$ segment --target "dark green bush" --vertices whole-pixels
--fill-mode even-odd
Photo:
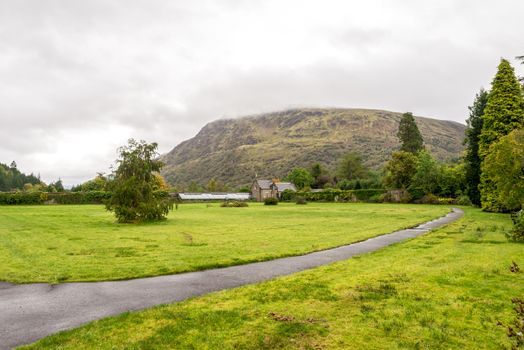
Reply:
[[[456,204],[464,206],[471,206],[473,205],[470,199],[467,195],[460,195],[456,200]]]
[[[269,198],[264,199],[264,205],[277,205],[278,203],[278,199],[273,197],[269,197]]]
[[[300,196],[298,197],[296,197],[296,204],[300,205],[304,205],[307,204],[307,200],[304,197]]]
[[[412,200],[416,201],[423,198],[426,194],[423,189],[419,188],[409,188],[408,191],[412,199]]]

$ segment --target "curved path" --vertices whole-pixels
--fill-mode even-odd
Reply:
[[[174,302],[216,291],[258,282],[347,259],[353,256],[373,251],[409,238],[413,238],[458,219],[463,215],[463,211],[455,208],[448,215],[413,228],[394,232],[352,244],[305,255],[277,259],[268,261],[202,271],[122,281],[71,283],[52,285],[43,283],[19,285],[0,283],[0,349],[9,349],[18,345],[27,344],[59,331],[76,327],[90,321],[134,310],[142,309],[160,304]]]

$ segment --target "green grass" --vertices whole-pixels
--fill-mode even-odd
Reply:
[[[125,314],[90,323],[83,327],[46,338],[24,349],[231,349],[497,349],[509,346],[504,328],[496,325],[499,320],[506,323],[514,317],[510,298],[524,296],[524,273],[511,273],[508,267],[514,261],[524,268],[524,244],[508,243],[503,234],[511,227],[508,215],[483,213],[474,209],[468,209],[464,218],[446,227],[421,237],[348,260],[259,284],[216,293],[175,304],[156,307],[145,311]]]
[[[264,260],[285,256],[294,255],[346,244],[414,225],[445,214],[450,209],[440,206],[369,204],[311,203],[306,206],[282,203],[274,208],[255,203],[246,208],[222,208],[216,203],[210,207],[206,204],[184,204],[170,214],[168,220],[159,223],[135,225],[115,223],[114,217],[100,206],[0,206],[0,280],[22,283],[29,282],[48,282],[114,280],[183,272]]]

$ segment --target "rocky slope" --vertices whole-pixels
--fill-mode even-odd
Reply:
[[[186,185],[193,181],[204,185],[213,177],[230,185],[237,186],[251,183],[256,175],[260,178],[284,177],[291,168],[298,166],[309,167],[314,163],[318,162],[333,170],[342,156],[348,152],[359,152],[368,166],[376,169],[381,167],[388,159],[392,151],[398,149],[399,145],[396,135],[401,114],[382,110],[348,109],[294,109],[285,111],[233,119],[219,120],[209,123],[193,138],[183,142],[161,158],[166,164],[163,173],[169,183]],[[454,122],[420,117],[416,117],[417,124],[423,136],[427,148],[440,160],[451,160],[460,157],[463,150],[464,125]]]

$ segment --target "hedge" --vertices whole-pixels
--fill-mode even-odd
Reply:
[[[349,201],[353,202],[360,201],[372,201],[370,202],[380,201],[380,197],[388,191],[384,189],[368,189],[350,190],[329,189],[319,192],[301,192],[303,191],[295,192],[286,190],[281,195],[281,201],[293,201],[298,197],[302,197],[308,201],[320,201],[329,202],[340,201],[345,202]]]
[[[55,204],[103,204],[105,200],[109,199],[111,196],[111,192],[103,191],[88,191],[84,192],[74,192],[52,193],[47,194],[48,201]]]
[[[47,194],[43,192],[0,192],[0,205],[22,205],[43,204],[47,199]]]

